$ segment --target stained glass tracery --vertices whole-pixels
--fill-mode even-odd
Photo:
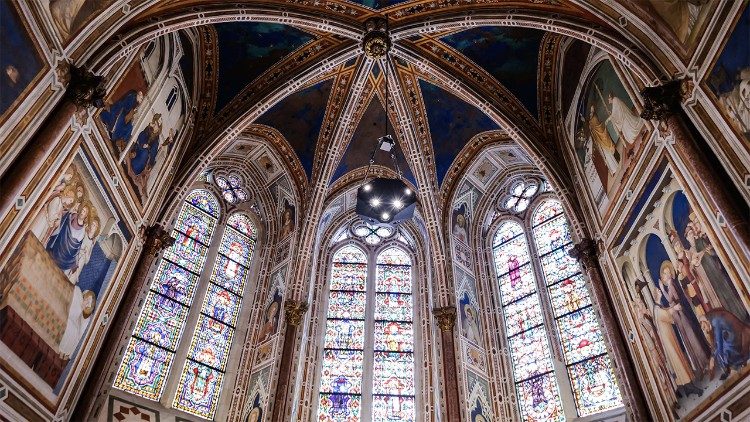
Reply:
[[[235,204],[247,201],[248,195],[244,188],[243,188],[241,179],[236,175],[230,175],[228,176],[216,176],[214,180],[216,184],[221,191],[223,197],[228,203]]]

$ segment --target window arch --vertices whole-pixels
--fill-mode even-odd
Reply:
[[[170,375],[172,364],[179,349],[187,347],[187,356],[181,368],[178,385],[174,395],[172,407],[210,420],[215,413],[247,279],[257,237],[257,230],[248,216],[240,213],[229,215],[218,245],[214,246],[214,234],[220,215],[219,203],[211,193],[203,189],[196,189],[188,195],[177,217],[172,234],[176,242],[164,251],[114,381],[114,387],[151,400],[160,400]],[[181,337],[188,320],[196,320],[191,342],[181,346]],[[218,249],[210,276],[206,277],[204,271],[209,249],[214,247]],[[198,290],[205,291],[201,307],[192,306]]]
[[[514,220],[507,220],[501,223],[495,234],[492,245],[494,262],[500,290],[506,331],[521,418],[528,421],[547,420],[565,420],[565,407],[574,406],[578,416],[586,416],[622,406],[620,393],[579,263],[568,254],[572,241],[561,204],[556,199],[544,199],[534,208],[529,227]],[[556,368],[553,364],[553,354],[550,341],[561,346],[565,368]]]
[[[319,387],[318,421],[358,421],[362,420],[381,421],[395,420],[412,422],[416,417],[415,395],[412,278],[411,260],[407,252],[397,246],[387,246],[374,257],[359,247],[351,244],[341,248],[334,254],[331,265],[326,322]]]

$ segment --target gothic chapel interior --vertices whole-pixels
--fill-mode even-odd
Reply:
[[[0,421],[191,422],[209,421],[272,422],[750,421],[750,0],[0,0]]]

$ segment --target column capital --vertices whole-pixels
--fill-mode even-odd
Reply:
[[[592,239],[584,238],[574,245],[568,252],[570,256],[578,261],[583,266],[587,268],[595,264],[598,260],[598,251],[595,243]]]
[[[173,245],[175,240],[172,236],[159,225],[155,225],[148,227],[142,226],[140,230],[140,234],[144,245],[143,249],[146,254],[150,256],[155,256],[164,249]]]
[[[682,107],[682,102],[686,100],[691,94],[693,87],[693,82],[687,78],[671,80],[661,85],[644,88],[641,92],[644,102],[644,108],[640,115],[644,119],[661,121],[672,115],[679,113]]]
[[[104,106],[104,98],[106,94],[105,86],[106,82],[104,77],[95,74],[83,67],[78,67],[73,65],[69,65],[67,75],[69,81],[66,90],[65,96],[79,108],[84,108],[93,107],[100,108]]]
[[[433,313],[437,320],[438,326],[440,327],[441,331],[448,332],[452,331],[454,327],[457,313],[456,308],[451,306],[446,307],[434,308]]]
[[[288,324],[292,326],[299,326],[302,321],[303,316],[306,312],[308,308],[308,304],[303,301],[287,300],[284,305],[285,312],[285,316]]]

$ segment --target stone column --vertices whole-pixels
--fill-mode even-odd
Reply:
[[[442,347],[445,395],[445,404],[447,420],[457,422],[461,420],[456,361],[454,336],[453,332],[456,319],[456,308],[451,306],[432,309],[441,333],[441,343]]]
[[[696,138],[686,122],[687,118],[682,109],[682,102],[692,90],[692,82],[685,80],[674,80],[659,86],[646,88],[642,92],[644,100],[644,108],[641,118],[658,121],[660,131],[673,138],[675,150],[692,175],[710,206],[712,215],[720,214],[725,222],[729,233],[737,244],[746,263],[750,260],[750,216],[742,212],[742,199],[726,187],[733,182],[721,177],[722,169],[715,169],[699,146],[705,140]]]
[[[286,327],[285,331],[283,348],[280,362],[279,375],[277,381],[271,421],[276,422],[284,422],[287,404],[290,400],[289,391],[289,384],[291,376],[292,363],[298,329],[308,308],[308,304],[302,301],[288,300],[284,303]]]
[[[141,229],[141,238],[143,242],[143,247],[130,281],[125,288],[122,298],[111,316],[111,322],[102,346],[97,356],[87,381],[84,385],[81,395],[72,416],[72,420],[89,420],[93,419],[92,411],[100,395],[107,391],[107,373],[112,364],[117,364],[113,360],[117,354],[117,348],[121,339],[126,333],[131,314],[140,310],[136,308],[137,300],[149,280],[148,275],[155,261],[162,250],[172,245],[175,239],[158,225]]]
[[[610,354],[628,415],[628,420],[635,421],[651,421],[644,394],[634,369],[634,365],[629,353],[623,330],[616,318],[612,298],[605,284],[603,275],[599,265],[595,242],[589,239],[583,239],[570,250],[569,254],[579,262],[589,281],[590,289],[598,308],[601,321],[601,330],[609,346]]]
[[[69,82],[62,100],[45,119],[38,130],[27,143],[5,172],[0,179],[0,216],[5,215],[9,212],[40,166],[49,156],[61,135],[69,126],[74,113],[79,109],[84,110],[90,107],[102,107],[105,94],[103,77],[97,76],[83,68],[69,66]]]

